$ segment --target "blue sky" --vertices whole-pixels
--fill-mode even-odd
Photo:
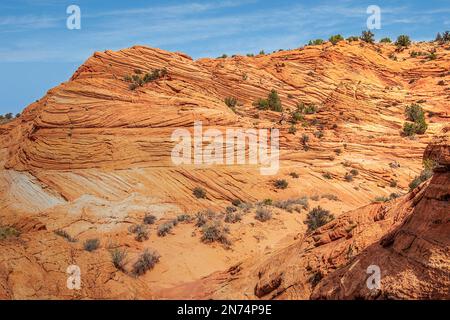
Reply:
[[[394,38],[400,34],[408,34],[416,41],[433,39],[438,31],[450,30],[450,0],[401,0],[397,1],[377,0],[345,0],[341,1],[309,0],[223,0],[207,1],[139,0],[129,1],[69,0],[1,0],[0,8],[0,115],[9,112],[18,113],[30,103],[44,95],[47,90],[67,80],[80,64],[96,51],[115,50],[138,44],[185,52],[194,58],[219,56],[224,53],[235,54],[256,53],[263,49],[267,52],[280,49],[297,48],[315,38],[327,38],[333,34],[340,33],[345,36],[359,35],[366,26],[367,15],[366,10],[369,5],[378,5],[382,11],[382,30],[375,30],[376,38],[387,36]],[[66,29],[67,7],[73,3],[81,8],[81,30],[70,30]]]

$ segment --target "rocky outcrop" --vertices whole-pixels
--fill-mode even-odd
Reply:
[[[450,275],[450,172],[442,170],[449,149],[443,146],[442,141],[448,141],[448,131],[444,130],[428,147],[424,157],[435,160],[440,164],[432,179],[399,199],[382,204],[372,204],[345,214],[303,238],[292,245],[268,256],[250,259],[223,273],[219,273],[200,280],[202,291],[196,295],[189,294],[188,298],[242,299],[450,299]],[[161,292],[163,297],[171,297],[176,292],[183,297],[193,285],[188,284]],[[380,272],[380,287],[368,285],[375,266]]]
[[[448,175],[449,156],[447,123],[449,118],[448,95],[450,52],[446,46],[433,43],[415,43],[409,50],[436,52],[437,59],[429,61],[422,57],[411,57],[408,50],[398,53],[393,45],[344,41],[334,46],[329,43],[252,57],[192,60],[188,55],[139,46],[117,51],[97,52],[78,69],[70,80],[48,91],[46,95],[26,108],[20,117],[0,126],[0,227],[9,226],[21,232],[20,236],[0,240],[0,298],[193,298],[306,299],[311,298],[442,297],[444,293],[442,275],[448,275],[444,249],[448,245],[446,237],[437,238],[448,226],[443,214],[448,205]],[[204,129],[214,129],[224,132],[230,128],[276,128],[280,130],[280,171],[274,176],[262,176],[255,165],[175,166],[170,156],[174,145],[170,135],[178,128],[192,129],[194,121],[201,121]],[[322,205],[338,218],[311,234],[305,234],[305,208],[299,215],[275,208],[273,220],[263,223],[254,220],[254,211],[243,216],[242,222],[231,225],[230,236],[235,243],[230,250],[200,242],[200,229],[190,224],[179,224],[169,237],[157,237],[157,227],[183,213],[193,214],[207,208],[222,211],[235,198],[251,203],[264,199],[282,200],[302,196],[311,196],[310,206]],[[351,273],[376,261],[390,282],[388,260],[393,260],[400,279],[403,275],[415,285],[429,286],[420,293],[416,287],[405,286],[412,294],[401,291],[402,283],[394,281],[375,295],[364,291],[364,275]],[[110,250],[124,247],[129,253],[128,270],[141,252],[148,247],[158,250],[163,257],[155,269],[138,279],[112,267]],[[411,139],[401,136],[405,106],[418,102],[423,106],[429,126],[426,133]],[[407,195],[408,183],[421,172],[423,152],[440,164],[432,181]],[[148,241],[137,242],[128,231],[130,225],[139,224],[148,212],[156,216],[157,224],[151,227]],[[265,98],[273,88],[279,93],[284,112],[259,111],[253,104],[258,98]],[[83,290],[75,292],[66,289],[67,266],[77,264],[83,272]],[[318,112],[306,115],[293,127],[291,116],[299,102],[317,105]],[[139,76],[157,69],[166,71],[161,76],[133,89],[127,76]],[[83,241],[93,238],[101,239],[101,247],[94,253],[83,250]],[[371,205],[372,199],[392,193],[405,194],[400,199]],[[61,229],[78,239],[77,243],[71,243],[54,234]],[[274,179],[285,179],[290,185],[284,191],[274,187]],[[206,199],[197,199],[192,192],[195,187],[205,188]],[[226,97],[238,98],[234,111],[224,103]],[[343,178],[351,171],[356,173],[351,182]],[[331,285],[337,280],[346,282],[337,289]],[[378,255],[387,261],[370,260]]]

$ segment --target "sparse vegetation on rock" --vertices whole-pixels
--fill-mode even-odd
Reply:
[[[148,230],[146,226],[142,224],[137,224],[139,225],[134,225],[129,228],[129,231],[134,234],[135,234],[135,240],[141,242],[147,240],[148,240]]]
[[[310,40],[308,44],[308,45],[312,46],[315,45],[320,45],[324,43],[324,40],[322,39],[317,39],[313,40]]]
[[[206,190],[200,187],[196,187],[195,189],[194,187],[193,194],[194,196],[199,199],[203,199],[206,198]]]
[[[299,212],[303,209],[305,210],[309,208],[308,198],[305,196],[299,198],[291,199],[276,201],[273,204],[273,206],[287,211],[290,212],[296,211]]]
[[[323,177],[327,179],[333,179],[333,176],[330,174],[332,173],[326,172],[322,174]]]
[[[334,219],[334,215],[330,214],[330,212],[318,206],[318,207],[312,209],[307,215],[307,217],[305,223],[306,223],[308,227],[308,231],[313,231],[322,226],[326,224]]]
[[[183,222],[188,223],[192,221],[194,219],[191,215],[187,214],[182,214],[177,216],[177,221],[179,222]]]
[[[309,150],[309,139],[310,139],[308,135],[307,134],[303,134],[301,138],[301,143],[303,147],[304,150],[307,151]]]
[[[427,131],[428,126],[425,119],[425,115],[422,107],[416,104],[412,104],[411,106],[406,107],[405,112],[408,121],[412,122],[405,122],[403,128],[403,134],[406,136],[412,136],[416,134],[423,134]]]
[[[12,227],[8,226],[0,226],[0,240],[4,240],[10,238],[18,237],[20,234],[20,232],[16,229]]]
[[[159,237],[163,237],[167,235],[173,228],[174,227],[174,223],[172,222],[167,222],[158,226],[157,233],[157,234]]]
[[[130,82],[129,86],[130,90],[134,90],[139,87],[142,87],[144,84],[157,80],[166,76],[168,72],[167,69],[163,68],[164,69],[154,69],[142,75],[142,71],[138,70],[135,70],[133,75],[127,75],[123,78],[126,82]],[[138,73],[135,72],[138,71]]]
[[[127,251],[124,249],[122,250],[118,248],[116,248],[111,251],[111,256],[112,262],[115,268],[121,271],[125,271],[125,266],[126,260],[125,262],[127,255]]]
[[[409,37],[410,36],[404,35],[400,35],[397,39],[395,43],[395,44],[398,48],[409,47],[411,45],[411,41]]]
[[[156,216],[155,216],[151,214],[146,214],[144,218],[143,219],[143,223],[149,225],[150,225],[154,224],[156,220]]]
[[[242,220],[242,214],[238,212],[226,212],[225,216],[224,221],[228,223],[234,223],[238,222]]]
[[[369,43],[373,43],[375,42],[374,35],[370,30],[366,30],[368,31],[363,31],[360,38],[363,41]]]
[[[160,254],[159,256],[158,252],[151,250],[147,249],[138,257],[137,261],[133,264],[133,269],[132,271],[135,276],[139,276],[143,275],[148,271],[154,268],[154,266],[158,263],[160,259]]]
[[[216,220],[208,222],[204,225],[203,226],[201,230],[202,234],[201,241],[207,243],[218,242],[227,246],[231,244],[231,242],[228,237],[229,231],[228,227],[223,226],[221,222],[217,220]]]
[[[299,176],[296,172],[292,172],[288,174],[293,178],[296,179],[300,178],[299,177]]]
[[[278,112],[282,112],[283,110],[281,101],[278,94],[276,90],[272,89],[270,93],[269,94],[267,99],[263,99],[261,98],[259,99],[253,104],[257,109],[262,110],[270,110]]]
[[[71,243],[77,242],[77,239],[73,237],[67,232],[64,230],[58,229],[60,230],[55,230],[54,233],[59,236],[64,238],[65,239],[69,242],[73,242]]]
[[[349,42],[353,42],[358,41],[361,39],[357,36],[349,36],[346,40]]]
[[[100,245],[100,240],[96,238],[94,239],[89,239],[84,242],[83,246],[86,251],[90,252],[94,251],[98,249]]]
[[[237,100],[237,98],[233,97],[226,97],[224,101],[227,106],[234,112],[236,112]]]
[[[266,207],[258,207],[255,214],[255,219],[261,222],[265,222],[271,219],[272,217],[272,212]]]
[[[436,164],[433,160],[426,159],[423,163],[424,168],[421,172],[419,176],[417,176],[413,179],[409,185],[409,188],[411,192],[413,190],[421,184],[429,179],[433,176],[433,171],[436,166]]]
[[[348,182],[349,182],[353,181],[354,177],[351,173],[346,173],[344,177],[344,180]]]
[[[329,41],[334,45],[335,45],[339,42],[344,40],[345,39],[341,36],[343,35],[338,34],[336,35],[334,35],[329,38]]]
[[[286,189],[288,186],[288,182],[284,179],[278,179],[274,181],[274,184],[275,188],[280,189]]]

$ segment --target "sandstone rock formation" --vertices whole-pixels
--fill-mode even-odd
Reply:
[[[399,52],[394,45],[343,41],[334,46],[329,43],[253,57],[193,60],[186,55],[138,46],[114,52],[96,53],[79,68],[68,82],[50,90],[43,98],[27,107],[19,118],[0,126],[0,226],[10,226],[20,231],[21,236],[0,240],[0,298],[236,298],[275,298],[294,299],[321,298],[448,298],[448,240],[449,147],[448,140],[450,65],[449,46],[432,43],[419,43]],[[179,127],[191,130],[195,121],[201,121],[205,129],[250,128],[280,128],[280,170],[275,177],[262,176],[255,165],[175,166],[171,160],[172,132]],[[183,213],[193,214],[207,208],[222,211],[234,198],[251,203],[265,199],[282,200],[302,196],[313,196],[309,206],[322,205],[338,218],[311,234],[306,236],[305,209],[299,215],[274,208],[274,218],[265,224],[255,221],[252,210],[239,223],[230,225],[231,249],[201,243],[199,229],[188,223],[179,224],[168,237],[157,237],[157,226]],[[148,247],[158,250],[162,259],[153,270],[138,278],[117,270],[111,262],[110,250],[125,247],[128,251],[127,271],[141,251]],[[426,134],[411,139],[401,135],[405,106],[419,102],[424,108],[429,126]],[[408,183],[421,171],[423,153],[426,159],[434,159],[439,165],[432,180],[409,193]],[[157,225],[151,227],[149,239],[138,243],[128,231],[130,226],[139,223],[147,212],[156,215]],[[383,289],[375,294],[364,289],[367,264],[379,264],[383,274]],[[284,113],[257,110],[252,102],[266,96],[273,88],[280,94]],[[156,69],[167,70],[164,76],[131,90],[126,76],[148,72]],[[290,115],[299,102],[317,105],[318,112],[305,117],[291,133]],[[77,264],[82,270],[82,290],[68,290],[66,268]],[[83,240],[99,237],[102,246],[94,252],[83,251]],[[409,56],[411,51],[436,51],[437,60]],[[403,193],[399,199],[384,203],[370,204],[375,197]],[[273,180],[283,178],[290,184],[286,190],[274,189]],[[79,240],[72,244],[55,233],[62,229]],[[203,187],[207,193],[206,199],[197,199],[192,192],[195,187]],[[226,97],[236,97],[238,101],[235,112],[224,103]],[[345,181],[344,176],[353,169],[357,172],[353,181]],[[301,143],[303,134],[309,137],[307,151]],[[297,172],[299,179],[289,175]]]

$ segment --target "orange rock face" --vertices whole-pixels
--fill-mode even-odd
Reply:
[[[88,298],[244,298],[248,299],[369,298],[448,298],[449,253],[449,143],[450,53],[448,46],[431,43],[419,43],[400,52],[392,45],[340,42],[334,46],[329,43],[260,56],[194,60],[183,54],[142,47],[96,53],[79,68],[68,82],[50,90],[43,98],[27,107],[19,118],[0,126],[0,226],[10,226],[21,233],[0,239],[0,298],[42,298],[65,299]],[[182,128],[192,131],[195,121],[201,121],[204,130],[251,129],[280,129],[280,168],[276,176],[263,176],[256,165],[175,165],[171,159],[173,131]],[[166,237],[158,236],[158,228],[181,214],[192,214],[207,208],[215,210],[219,220],[232,199],[254,204],[263,199],[283,200],[309,196],[309,209],[319,205],[333,213],[337,218],[311,234],[306,233],[305,221],[307,205],[291,214],[284,206],[271,207],[273,218],[265,223],[254,219],[256,207],[243,209],[241,222],[228,223],[231,248],[201,242],[202,230],[191,222],[178,223]],[[414,103],[422,104],[429,127],[424,135],[408,138],[400,133],[406,120],[405,107]],[[156,249],[161,255],[160,263],[137,279],[130,272],[140,253],[147,248]],[[422,157],[438,163],[433,179],[410,193],[408,185],[422,170]],[[273,89],[279,93],[284,112],[258,110],[253,102],[266,96]],[[141,223],[146,214],[154,214],[157,224],[148,226],[149,235],[143,242],[136,241],[128,227]],[[366,287],[368,265],[378,265],[381,271],[381,288],[375,292]],[[80,266],[82,283],[80,291],[67,288],[67,266]],[[131,89],[128,77],[139,76],[156,69],[167,71],[158,78]],[[292,124],[292,114],[300,102],[317,105],[317,113],[303,115],[297,124]],[[110,253],[117,248],[128,250],[123,272],[114,267]],[[436,50],[437,59],[429,61],[424,57],[410,58],[411,50],[420,51]],[[100,239],[101,246],[91,253],[83,249],[84,240]],[[404,194],[398,199],[384,203],[371,204],[374,197]],[[62,229],[79,241],[69,242],[54,233]],[[192,193],[197,186],[207,191],[205,199],[197,199]],[[286,179],[287,189],[274,188],[274,179]],[[224,101],[229,96],[238,100],[234,111]],[[352,171],[352,180],[344,178]]]

